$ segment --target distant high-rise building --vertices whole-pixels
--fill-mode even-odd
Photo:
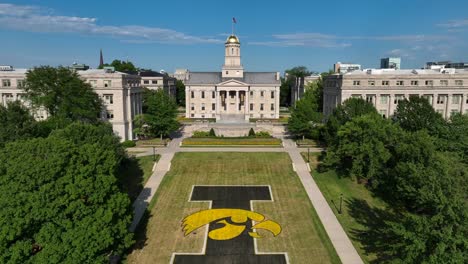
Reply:
[[[444,61],[440,61],[438,62],[427,62],[425,68],[428,69],[448,68],[461,69],[468,69],[468,63],[466,62],[458,62]]]
[[[361,70],[361,66],[360,64],[346,63],[338,62],[334,64],[334,72],[337,73],[344,73],[351,72],[357,70]]]
[[[401,58],[395,57],[389,57],[387,58],[382,58],[381,61],[381,69],[397,69],[395,70],[401,69]]]

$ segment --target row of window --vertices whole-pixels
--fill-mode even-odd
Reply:
[[[150,84],[150,80],[143,80],[143,84]],[[151,84],[158,84],[158,80],[151,80]]]
[[[449,81],[447,80],[439,80],[439,85],[442,86],[447,86],[449,85]],[[411,80],[410,83],[411,86],[418,86],[420,85],[420,81],[418,80]],[[432,86],[434,85],[434,81],[432,80],[425,80],[424,82],[425,86]],[[405,85],[405,81],[401,80],[397,80],[396,82],[396,86],[403,86]],[[463,80],[455,80],[455,85],[458,86],[463,86],[464,83]],[[381,81],[381,86],[388,86],[390,85],[390,81],[386,80]],[[367,83],[368,86],[374,86],[376,85],[376,81],[374,80],[369,80]],[[361,85],[361,81],[359,80],[354,80],[353,83],[354,86],[359,86]]]
[[[11,87],[12,85],[11,79],[2,79],[1,82],[2,87]],[[16,79],[17,84],[17,88],[18,87],[20,88],[25,86],[25,80],[23,79]]]
[[[271,91],[270,96],[271,99],[274,99],[275,97],[275,91]],[[200,96],[203,100],[205,97],[205,91],[201,91],[201,96]],[[210,92],[212,93],[211,98],[216,98],[216,92],[214,91]],[[260,91],[260,97],[264,97],[265,93],[265,91]],[[194,91],[191,91],[191,98],[195,98],[195,94]],[[250,91],[250,96],[254,96],[254,91]],[[231,96],[232,98],[235,96]]]
[[[454,94],[456,95],[452,95],[452,99],[451,104],[458,105],[462,102],[463,95],[459,94]],[[443,104],[447,101],[448,95],[438,95],[435,103],[438,104]],[[390,97],[390,95],[380,95],[380,105],[384,105],[388,104]],[[376,102],[376,95],[366,95],[365,98],[367,102],[375,104]],[[398,104],[398,102],[405,99],[405,95],[395,95],[394,98],[393,102],[394,104]],[[421,97],[425,98],[432,104],[433,95],[424,95]],[[359,95],[352,95],[352,97],[357,97],[361,98],[363,96]],[[468,96],[465,101],[466,104],[468,104]]]
[[[205,111],[206,110],[205,105],[203,102],[201,105],[201,111]],[[213,103],[212,104],[211,110],[214,111],[216,110],[216,105],[217,104]],[[254,111],[254,105],[252,102],[250,105],[250,111]],[[274,104],[271,104],[270,106],[270,110],[273,111],[275,110],[275,108]],[[264,111],[264,104],[260,104],[260,111]],[[194,111],[195,109],[195,104],[192,103],[191,106],[191,110]]]

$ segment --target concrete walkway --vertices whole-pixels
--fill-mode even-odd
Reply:
[[[171,161],[176,152],[287,152],[289,155],[295,167],[296,172],[299,177],[310,200],[342,263],[347,264],[357,264],[363,263],[360,257],[339,222],[308,170],[307,166],[300,153],[303,149],[298,149],[294,142],[289,139],[283,139],[284,144],[284,148],[233,148],[227,147],[205,148],[180,148],[180,142],[187,136],[182,132],[182,136],[171,141],[167,148],[157,148],[157,152],[161,157],[156,166],[155,170],[142,191],[133,204],[134,210],[134,218],[129,231],[134,232],[154,195],[166,173],[170,170]],[[153,154],[153,149],[149,147],[144,153],[140,153],[136,156],[145,156]],[[310,150],[313,152],[319,152],[323,149],[318,148]]]

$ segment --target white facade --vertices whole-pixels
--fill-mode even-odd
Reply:
[[[111,72],[104,70],[96,70],[79,71],[77,72],[84,80],[90,84],[103,101],[105,108],[102,113],[101,118],[111,123],[114,131],[123,141],[133,139],[133,124],[134,116],[142,113],[142,95],[140,85],[141,80],[139,76],[127,74],[119,72]],[[19,100],[28,105],[24,98],[24,92],[21,88],[22,82],[25,81],[27,69],[16,69],[9,71],[0,71],[0,86],[1,104],[6,105],[7,101]],[[37,119],[46,119],[48,116],[47,111],[39,109],[34,114]]]
[[[363,71],[355,71],[344,74],[336,74],[328,76],[324,81],[324,113],[326,117],[331,114],[336,106],[351,97],[360,97],[373,104],[381,115],[387,117],[391,116],[396,109],[399,101],[414,95],[420,96],[428,99],[429,103],[445,118],[449,118],[454,113],[461,113],[468,114],[468,70],[449,69],[433,70],[428,69],[420,70],[371,69]]]
[[[251,118],[270,118],[275,119],[279,118],[279,108],[280,77],[279,72],[245,72],[241,63],[240,42],[236,36],[232,35],[227,39],[225,46],[225,61],[221,72],[188,72],[188,77],[185,83],[186,87],[186,118],[214,118],[221,121],[229,119],[242,120],[247,121]]]

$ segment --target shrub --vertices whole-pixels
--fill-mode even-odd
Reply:
[[[194,131],[193,135],[191,136],[194,138],[203,138],[210,137],[210,132],[204,131]]]
[[[135,142],[131,140],[126,140],[128,141],[125,141],[121,143],[122,147],[126,148],[135,147],[136,145],[136,143]]]
[[[260,132],[255,133],[255,137],[258,138],[270,138],[272,137],[269,132],[264,131],[260,131]]]
[[[213,128],[211,128],[209,132],[209,136],[212,137],[216,137],[216,134]]]
[[[256,135],[254,130],[252,129],[254,128],[250,128],[248,136],[251,137],[255,137],[255,135]]]

